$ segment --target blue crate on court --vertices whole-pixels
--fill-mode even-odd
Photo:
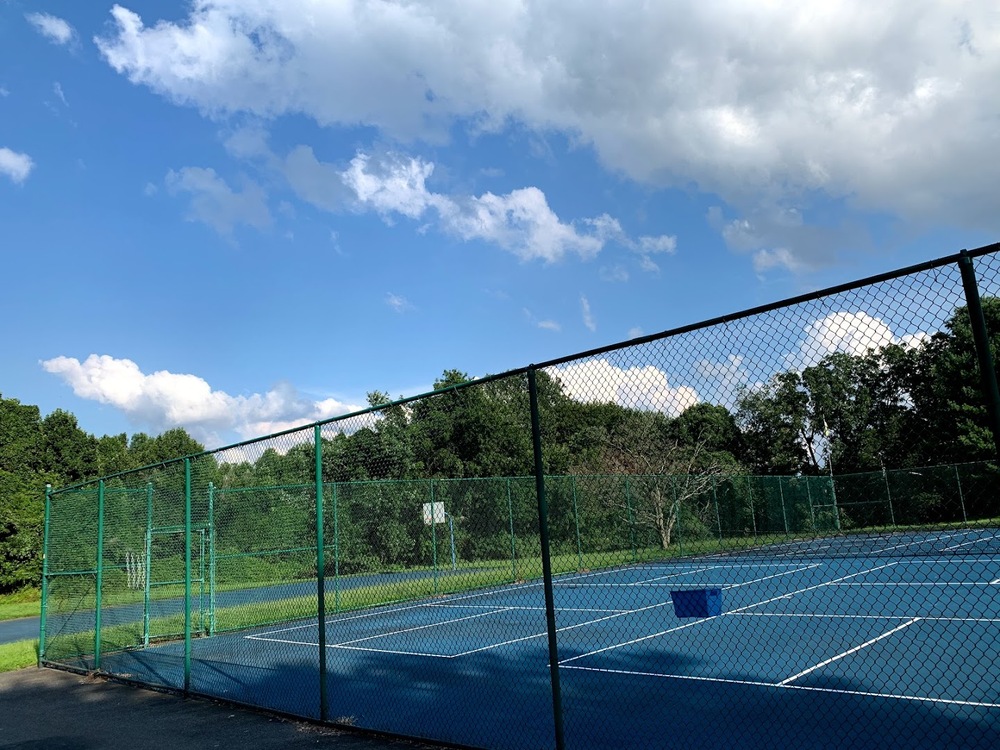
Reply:
[[[692,589],[671,591],[671,596],[676,616],[681,618],[692,617],[709,617],[721,615],[722,611],[722,594],[721,589]]]

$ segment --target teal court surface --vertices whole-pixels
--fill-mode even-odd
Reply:
[[[737,553],[555,576],[553,583],[562,717],[567,748],[656,747],[742,747],[991,748],[1000,744],[1000,566],[995,529],[960,530],[793,542]],[[187,679],[190,691],[319,719],[323,700],[329,720],[374,730],[490,748],[553,747],[554,709],[542,583],[520,583],[364,610],[328,613],[325,624],[325,683],[320,687],[320,631],[315,618],[193,640]],[[185,687],[184,643],[174,642],[104,655],[102,670],[128,679],[175,688]],[[722,615],[683,619],[674,612],[671,591],[720,589]]]

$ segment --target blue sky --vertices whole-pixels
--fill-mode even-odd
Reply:
[[[993,156],[1000,152],[1000,22],[993,2],[691,2],[627,4],[581,0],[573,4],[495,0],[448,2],[261,0],[78,2],[0,0],[0,318],[3,322],[0,394],[50,410],[66,408],[93,434],[186,428],[211,447],[351,410],[376,388],[397,397],[427,390],[446,368],[484,375],[692,322],[1000,239],[1000,183]],[[848,349],[867,336],[882,341],[916,334],[848,316],[823,347]],[[700,396],[665,373],[655,387],[694,401]],[[800,333],[802,343],[831,326],[818,320]],[[609,359],[600,375],[607,385],[619,377]],[[614,398],[611,390],[579,397]]]

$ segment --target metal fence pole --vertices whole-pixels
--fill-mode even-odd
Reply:
[[[546,611],[550,673],[552,692],[555,740],[556,750],[564,750],[563,721],[559,669],[558,647],[549,542],[548,517],[541,443],[541,431],[535,368],[528,368],[528,378],[536,489],[543,574],[543,583]]]
[[[315,523],[317,581],[319,686],[319,713],[321,721],[327,721],[327,704],[326,685],[327,663],[325,593],[324,521],[321,428],[318,424],[314,426],[315,484],[316,519]]]
[[[888,476],[886,468],[883,463],[882,472],[890,515],[891,525],[896,529],[896,523],[892,501]]]
[[[340,596],[339,549],[339,495],[337,482],[333,482],[331,485],[334,521],[334,562],[335,604],[335,612],[339,613],[341,606]]]
[[[50,527],[51,496],[52,488],[51,484],[46,484],[45,488],[43,537],[41,595],[38,660],[39,667],[45,658],[46,638],[47,605],[48,599],[48,554]]]
[[[967,524],[968,520],[964,500],[964,494],[962,488],[959,471],[957,465],[953,465],[959,496],[962,514],[963,522]]]
[[[145,538],[144,589],[143,640],[144,646],[148,647],[150,635],[151,582],[152,553],[153,503],[153,482],[147,482],[146,491],[146,529]]]
[[[782,512],[785,535],[788,536],[790,532],[789,528],[785,503],[782,485],[782,476],[777,477],[777,481]]]
[[[209,635],[215,635],[216,620],[215,616],[216,608],[216,578],[215,545],[214,502],[215,487],[213,482],[209,482],[208,489],[208,505],[209,537],[208,541],[209,553]]]
[[[635,526],[633,512],[631,502],[630,486],[628,476],[625,479],[625,489],[626,501],[632,557],[632,564],[636,563],[637,559],[636,541],[635,534]]]
[[[717,490],[717,484],[716,477],[713,475],[711,480],[713,501],[715,506],[719,536],[720,549],[724,547],[723,536],[723,532],[721,522],[721,516],[718,499]]]
[[[433,585],[434,594],[437,594],[439,590],[437,556],[436,529],[435,494],[434,479],[429,480],[430,486],[430,521],[432,536]]]
[[[961,250],[959,263],[974,342],[979,364],[982,391],[988,416],[988,422],[993,437],[996,456],[1000,459],[1000,396],[991,348],[973,263],[966,250]]]
[[[185,538],[184,551],[185,563],[184,588],[184,693],[190,692],[191,662],[191,651],[192,647],[191,638],[191,584],[192,580],[191,569],[191,551],[192,499],[191,474],[191,463],[190,458],[184,458],[184,530]]]
[[[577,488],[575,474],[571,478],[571,486],[574,514],[575,527],[578,556],[578,567],[581,571],[583,569],[581,537],[577,497]]]
[[[671,475],[671,481],[674,510],[676,517],[677,538],[679,553],[682,558],[684,555],[682,529],[681,508],[677,493],[676,482],[676,477]]]
[[[512,502],[511,489],[511,479],[508,477],[506,481],[507,500],[510,528],[512,567],[512,574],[514,583],[518,580],[517,575],[515,536]]]
[[[97,542],[96,573],[95,622],[95,640],[94,669],[99,670],[101,666],[101,646],[102,612],[103,566],[105,486],[103,479],[98,482],[98,519]]]

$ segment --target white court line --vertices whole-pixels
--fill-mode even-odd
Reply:
[[[612,674],[652,677],[670,679],[742,685],[784,690],[800,690],[832,694],[924,702],[939,704],[1000,709],[1000,703],[961,700],[855,690],[848,690],[791,684],[785,685],[761,681],[670,674],[569,665],[561,668]]]
[[[727,615],[732,614],[739,617],[778,617],[832,619],[867,619],[890,620],[904,620],[913,617],[926,621],[945,622],[960,622],[983,623],[989,624],[994,623],[1000,623],[1000,618],[987,618],[965,617],[914,615],[890,615],[886,614],[874,615],[829,614],[807,613],[777,613],[755,612],[740,612],[738,613],[726,613]]]
[[[629,641],[609,646],[562,660],[559,663],[561,666],[575,660],[618,648],[619,648],[682,630],[711,620],[712,618],[700,619],[653,634],[634,639]]]
[[[996,584],[1000,584],[1000,578],[998,578],[990,582],[991,585]]]
[[[736,584],[730,584],[721,586],[726,589],[733,589],[787,575],[823,566],[820,562],[815,564],[809,565],[791,570],[767,576]]]
[[[919,621],[922,618],[916,617],[884,633],[861,644],[825,660],[796,674],[785,679],[778,683],[779,686],[784,686],[827,665],[853,654],[890,636],[902,630]]]
[[[984,538],[979,538],[962,543],[943,548],[942,551],[950,550],[974,544],[985,542],[993,542],[996,537],[982,537]]]
[[[556,607],[556,612],[578,612],[601,613],[619,613],[629,611],[621,608],[585,608],[563,607]],[[429,607],[442,608],[475,609],[497,609],[499,605],[445,604],[433,603],[428,605]],[[523,606],[503,606],[503,609],[515,611],[530,611],[545,612],[546,608],[542,606],[529,607]]]
[[[969,587],[986,586],[993,585],[1000,582],[1000,578],[994,581],[958,581],[916,582],[899,581],[875,582],[856,582],[836,584],[837,587],[960,587],[964,586]]]
[[[665,606],[672,606],[672,602],[666,601],[640,608],[621,611],[615,614],[555,629],[557,633],[572,630],[616,618],[625,615],[633,614],[658,608]],[[474,649],[457,654],[456,656],[464,656],[541,637],[548,635],[548,631],[542,632]]]
[[[898,562],[892,562],[873,568],[867,569],[835,579],[791,592],[759,602],[732,610],[724,614],[738,613],[752,608],[784,599],[803,593],[827,586],[833,585],[842,581],[858,576],[896,565]]]

